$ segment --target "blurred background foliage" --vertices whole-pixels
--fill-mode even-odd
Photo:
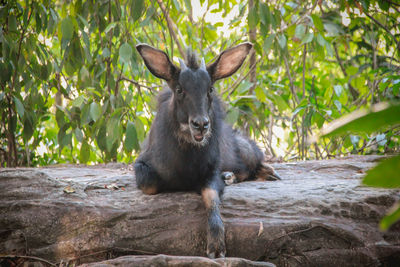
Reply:
[[[1,167],[24,166],[38,166],[61,163],[96,163],[113,161],[130,162],[134,160],[149,129],[155,110],[155,96],[163,83],[148,72],[135,49],[137,43],[147,43],[167,52],[171,58],[182,57],[185,47],[191,47],[209,63],[223,50],[244,41],[255,43],[255,49],[238,73],[231,77],[215,84],[226,106],[228,121],[258,141],[269,157],[287,160],[321,159],[350,154],[389,153],[399,152],[400,134],[399,121],[395,119],[378,129],[373,122],[383,120],[388,116],[399,113],[400,83],[400,0],[354,0],[272,1],[252,0],[244,1],[138,0],[18,1],[8,0],[0,3],[0,163]],[[369,117],[359,125],[372,120],[367,131],[351,132],[345,131],[340,135],[326,135],[311,143],[309,137],[318,135],[330,122],[359,109],[368,109],[382,101],[396,110],[380,116]]]

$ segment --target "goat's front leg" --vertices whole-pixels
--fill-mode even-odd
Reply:
[[[151,167],[151,165],[140,159],[139,159],[135,162],[134,167],[136,178],[137,187],[144,193],[149,195],[153,195],[158,193],[162,191],[163,184],[160,178],[155,169]]]
[[[224,186],[222,179],[217,175],[213,182],[203,188],[201,192],[202,198],[206,208],[207,212],[207,218],[208,222],[207,227],[207,255],[209,258],[224,257],[226,253],[225,242],[225,236],[224,225],[219,211],[220,197],[222,194]]]

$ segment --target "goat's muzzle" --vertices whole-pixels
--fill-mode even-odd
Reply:
[[[191,133],[193,137],[196,142],[202,142],[205,137],[209,132],[210,122],[209,118],[205,116],[197,116],[193,118],[190,118],[189,123],[191,131]]]

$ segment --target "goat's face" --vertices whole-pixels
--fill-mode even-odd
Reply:
[[[213,84],[216,80],[230,76],[240,67],[252,47],[251,43],[244,43],[227,50],[220,54],[216,61],[206,66],[203,59],[200,65],[193,63],[193,57],[188,66],[180,59],[180,68],[174,65],[165,52],[144,44],[140,44],[136,47],[141,56],[142,56],[147,67],[154,75],[167,81],[168,84],[174,94],[173,101],[176,119],[180,126],[177,135],[178,138],[184,141],[199,146],[206,145],[212,133],[213,124],[212,117],[212,107],[214,91]]]
[[[201,67],[196,69],[192,69],[185,66],[182,61],[179,77],[175,84],[174,93],[174,102],[177,120],[180,125],[180,132],[178,137],[182,138],[186,141],[198,145],[203,145],[207,143],[208,139],[211,135],[212,124],[210,111],[212,111],[211,106],[212,105],[213,89],[211,79],[206,69]]]

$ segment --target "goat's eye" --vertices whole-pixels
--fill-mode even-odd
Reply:
[[[209,89],[209,93],[213,93],[214,89],[214,87],[212,85]]]
[[[183,90],[180,85],[177,85],[176,89],[176,93],[180,95],[183,93]]]

